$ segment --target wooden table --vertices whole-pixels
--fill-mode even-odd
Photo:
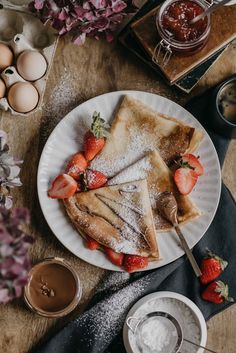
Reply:
[[[83,286],[83,298],[79,309],[66,319],[54,320],[39,317],[27,310],[21,299],[4,306],[0,305],[0,353],[21,353],[28,352],[29,348],[36,344],[45,333],[51,332],[75,315],[81,312],[91,296],[96,285],[105,272],[82,261],[71,254],[59,243],[46,224],[39,206],[37,197],[36,180],[38,161],[46,139],[59,121],[72,109],[84,101],[90,98],[106,92],[127,89],[147,91],[165,96],[183,105],[190,97],[168,86],[148,68],[117,44],[110,44],[90,40],[82,47],[76,47],[67,40],[63,39],[59,43],[54,62],[48,81],[42,110],[26,118],[14,117],[7,113],[0,113],[1,119],[1,128],[8,132],[11,149],[14,155],[24,159],[22,174],[23,186],[14,192],[15,206],[24,206],[30,209],[32,217],[28,231],[34,235],[35,242],[30,254],[34,262],[49,256],[62,256],[72,263],[79,271]],[[208,322],[208,345],[221,353],[236,353],[236,305],[216,316]],[[232,45],[227,51],[199,84],[192,96],[236,72],[236,45]],[[224,165],[223,172],[224,180],[236,198],[236,140],[231,142]]]

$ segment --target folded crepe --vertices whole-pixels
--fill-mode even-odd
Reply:
[[[148,151],[156,149],[167,164],[171,163],[180,154],[193,152],[198,146],[203,136],[202,132],[198,131],[194,128],[184,124],[180,121],[154,111],[150,107],[135,99],[129,96],[125,96],[113,120],[110,132],[110,137],[107,141],[102,151],[91,164],[93,169],[97,169],[104,173],[109,177],[114,176],[123,169],[130,165],[144,156]]]
[[[77,193],[73,196],[63,201],[67,212],[76,229],[84,235],[92,238],[102,245],[110,248],[117,252],[148,257],[151,259],[159,259],[159,254],[151,206],[146,180],[140,180],[113,186],[109,186],[86,192]]]
[[[108,181],[109,186],[146,178],[147,180],[150,199],[153,212],[155,227],[157,231],[165,231],[171,228],[172,226],[158,211],[157,203],[158,195],[164,191],[168,191],[173,193],[176,199],[178,206],[178,222],[183,223],[192,220],[200,216],[200,212],[188,196],[181,195],[175,185],[172,172],[161,157],[157,150],[150,152],[144,157],[118,174]]]

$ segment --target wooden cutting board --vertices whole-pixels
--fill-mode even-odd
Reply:
[[[202,63],[229,43],[236,38],[236,5],[229,6],[223,6],[211,15],[211,32],[207,43],[201,51],[190,56],[184,56],[178,53],[173,53],[167,65],[165,66],[158,65],[170,83],[172,84],[184,76],[190,71],[201,63]],[[155,23],[156,16],[159,6],[157,6],[143,17],[132,24],[131,29],[148,54],[152,57],[156,46],[160,40]]]

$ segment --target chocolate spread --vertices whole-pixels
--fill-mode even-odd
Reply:
[[[29,299],[32,306],[41,310],[48,312],[55,312],[60,311],[66,308],[73,300],[76,294],[77,287],[75,278],[69,269],[64,266],[57,263],[42,263],[34,267],[29,282],[28,286],[29,290]]]

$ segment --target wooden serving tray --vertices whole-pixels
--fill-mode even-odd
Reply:
[[[172,84],[184,76],[194,68],[208,59],[236,38],[236,5],[232,5],[230,6],[224,6],[220,8],[214,13],[211,16],[211,32],[207,43],[203,49],[199,52],[190,56],[184,56],[177,53],[173,53],[168,63],[165,67],[158,65],[170,83]],[[157,6],[143,17],[136,21],[131,25],[131,29],[135,36],[142,45],[151,58],[153,57],[154,50],[160,39],[156,27],[155,19],[159,6]]]

